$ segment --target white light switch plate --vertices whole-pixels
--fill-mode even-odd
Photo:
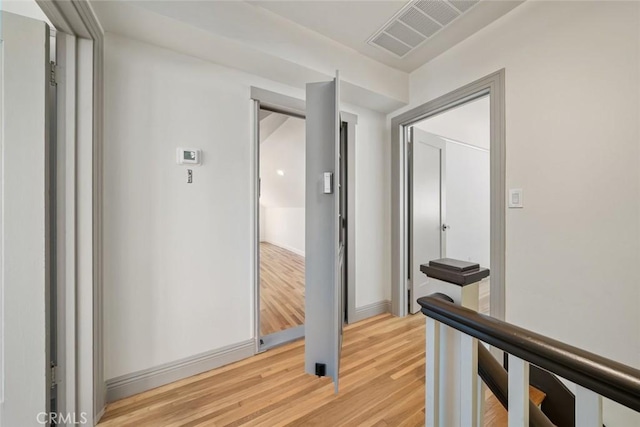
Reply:
[[[517,189],[511,189],[509,190],[509,194],[508,207],[511,208],[523,208],[523,190],[519,188],[515,188]]]

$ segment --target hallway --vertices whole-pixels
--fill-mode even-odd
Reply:
[[[304,341],[299,341],[233,364],[109,404],[100,426],[265,426],[424,426],[424,359],[425,355],[424,316],[419,314],[400,319],[386,313],[346,327],[342,356],[340,393],[335,396],[330,378],[318,378],[304,373]],[[506,413],[494,397],[487,402],[486,425],[497,426],[506,425]]]

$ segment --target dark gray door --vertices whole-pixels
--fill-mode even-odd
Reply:
[[[324,370],[324,375],[332,377],[337,393],[340,353],[342,338],[344,282],[344,245],[341,236],[341,173],[339,91],[339,78],[332,81],[307,84],[306,91],[306,202],[305,329],[305,371],[314,375]]]

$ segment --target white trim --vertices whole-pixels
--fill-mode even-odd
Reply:
[[[286,250],[294,253],[303,257],[305,257],[305,251],[283,244],[271,240],[265,239],[260,242],[262,243],[268,243]]]
[[[77,356],[75,351],[76,345],[76,212],[76,82],[77,40],[75,36],[58,31],[56,43],[57,69],[59,73],[57,77],[57,184],[58,222],[57,238],[58,250],[56,260],[58,268],[57,287],[59,307],[58,314],[58,365],[62,380],[58,382],[58,411],[62,413],[76,413],[76,398]]]
[[[391,304],[390,300],[384,300],[378,302],[372,303],[355,309],[355,315],[353,321],[349,323],[355,323],[366,319],[372,317],[382,314],[390,312]]]
[[[106,395],[107,403],[158,387],[229,364],[255,355],[254,340],[250,339],[212,351],[203,353],[172,362],[111,379],[106,381],[107,391]]]
[[[76,329],[77,375],[77,412],[83,412],[92,417],[102,409],[95,408],[93,396],[95,392],[94,373],[94,328],[93,324],[94,312],[93,308],[94,300],[93,277],[94,266],[93,259],[93,179],[93,116],[92,112],[93,98],[92,90],[93,82],[93,63],[92,59],[93,41],[86,39],[78,39],[77,50],[78,57],[77,66],[77,98],[76,111],[77,117],[76,140],[76,188],[75,212],[76,218],[76,253],[70,255],[75,257],[76,269]]]
[[[2,420],[2,414],[4,399],[5,371],[4,354],[4,332],[5,328],[4,291],[6,286],[3,272],[6,272],[4,258],[5,249],[4,210],[5,205],[4,198],[4,179],[0,183],[0,420]],[[0,152],[4,158],[4,113],[5,108],[4,101],[4,96],[0,96]],[[5,94],[4,69],[4,41],[0,38],[0,93]],[[4,177],[4,160],[0,158],[0,177]]]

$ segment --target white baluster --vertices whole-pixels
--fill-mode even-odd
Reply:
[[[477,425],[480,427],[484,427],[485,408],[486,386],[480,377],[478,375],[478,393],[477,397],[478,401],[478,418]]]
[[[477,339],[466,334],[460,333],[460,405],[460,426],[469,427],[477,427],[478,415],[478,347],[478,343]]]
[[[575,411],[576,427],[603,427],[602,410],[602,397],[598,394],[590,390],[579,385],[576,385],[575,406]]]
[[[425,416],[425,423],[426,427],[439,427],[440,423],[439,415],[440,397],[440,337],[441,323],[427,316],[426,318],[426,373]]]
[[[508,427],[529,427],[529,363],[510,354],[508,357],[509,362],[508,385]]]

